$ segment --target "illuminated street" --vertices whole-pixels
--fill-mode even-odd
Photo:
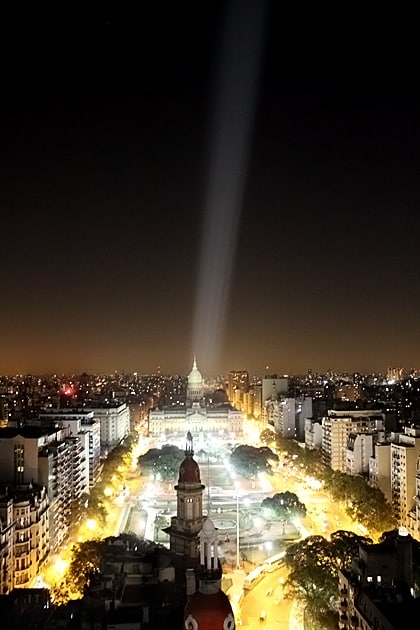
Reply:
[[[242,620],[242,626],[251,630],[262,627],[288,629],[290,622],[290,615],[292,607],[292,602],[284,597],[282,582],[286,579],[287,575],[286,568],[278,569],[272,573],[266,573],[263,579],[250,591],[246,592],[241,604]],[[262,623],[261,616],[262,611],[267,615]]]

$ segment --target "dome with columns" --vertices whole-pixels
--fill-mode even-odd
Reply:
[[[221,589],[221,580],[222,574],[217,551],[217,531],[211,519],[207,518],[204,522],[200,535],[200,565],[197,571],[199,582],[199,588],[191,597],[185,608],[183,630],[235,630],[235,621],[232,608],[228,597]]]
[[[197,367],[196,359],[194,356],[193,366],[191,371],[188,377],[187,390],[187,404],[190,403],[196,404],[203,400],[204,392],[204,383],[203,378],[200,372]]]
[[[191,371],[188,377],[188,386],[202,386],[203,382],[203,378],[200,372],[197,367],[196,358],[197,357],[194,357],[193,366]]]

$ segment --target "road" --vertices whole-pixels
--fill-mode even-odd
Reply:
[[[241,604],[242,622],[242,627],[250,630],[266,628],[284,630],[289,630],[290,624],[290,617],[292,606],[292,602],[284,598],[283,587],[280,580],[286,581],[287,575],[287,570],[283,567],[271,573],[266,573],[264,578],[251,590],[246,592]],[[265,619],[261,620],[261,613],[265,611]]]

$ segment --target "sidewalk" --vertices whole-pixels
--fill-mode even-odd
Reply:
[[[232,584],[227,593],[231,604],[235,619],[238,620],[240,617],[241,601],[244,594],[243,587],[245,576],[245,571],[242,569],[235,569],[235,570],[226,574],[232,580]]]

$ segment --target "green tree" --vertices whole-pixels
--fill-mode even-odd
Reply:
[[[321,536],[310,536],[304,540],[288,547],[285,557],[285,563],[289,570],[289,574],[286,584],[286,590],[289,597],[300,600],[307,609],[311,616],[317,616],[323,611],[330,610],[337,596],[337,576],[331,547],[326,539]]]
[[[332,500],[342,502],[347,515],[354,521],[360,523],[370,531],[379,532],[392,529],[396,523],[389,505],[386,501],[383,493],[380,489],[369,486],[363,477],[350,475],[337,471],[332,471],[326,477],[326,486],[330,492]]]
[[[85,518],[95,520],[101,528],[106,524],[108,512],[104,503],[104,483],[99,483],[90,489],[89,494],[84,493],[80,498],[81,503]]]
[[[272,497],[268,497],[263,500],[261,505],[264,516],[271,520],[278,520],[288,522],[295,518],[302,518],[306,516],[306,506],[300,502],[296,494],[287,491],[283,493],[277,493]]]
[[[247,445],[240,445],[234,449],[230,457],[231,463],[237,473],[247,478],[255,478],[260,473],[272,474],[272,465],[278,463],[278,457],[269,447],[261,447],[259,448]]]
[[[367,543],[371,544],[373,541],[369,538],[358,535],[351,531],[339,530],[331,534],[330,539],[331,553],[335,567],[338,569],[342,568],[348,565],[353,558],[357,556],[360,543]]]
[[[349,564],[353,557],[357,555],[360,542],[372,542],[371,540],[346,531],[337,531],[331,535],[330,542],[321,536],[311,536],[288,547],[285,557],[285,563],[289,570],[289,575],[286,584],[288,596],[300,600],[304,606],[308,616],[313,622],[314,627],[325,628],[335,619],[336,602],[338,597],[338,569]]]
[[[162,531],[164,528],[169,526],[169,520],[166,516],[161,514],[157,514],[155,518],[154,525],[154,536],[155,540],[166,540],[168,537],[166,533]]]
[[[158,475],[165,481],[173,481],[178,474],[180,465],[184,458],[184,452],[174,445],[165,445],[160,449],[154,448],[138,458],[139,465],[142,471],[150,475]]]
[[[104,541],[91,540],[86,542],[76,543],[72,548],[73,557],[66,576],[67,582],[71,585],[72,589],[82,595],[86,585],[89,585],[90,581],[94,574],[99,572]]]
[[[317,478],[321,481],[322,474],[326,468],[322,461],[320,449],[309,449],[294,440],[283,438],[277,436],[276,441],[277,447],[281,454],[283,460],[289,460],[305,469],[306,474]]]

